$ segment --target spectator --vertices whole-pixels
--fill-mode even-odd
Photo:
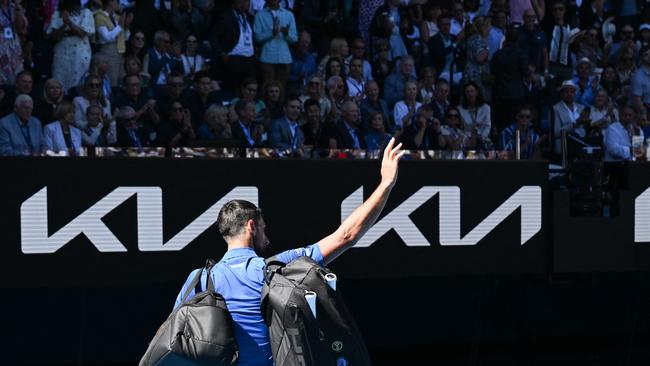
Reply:
[[[126,106],[132,107],[135,112],[135,120],[146,125],[146,130],[152,132],[156,131],[160,123],[160,116],[156,109],[156,100],[147,96],[142,90],[140,77],[135,75],[132,75],[123,77],[123,88],[118,94],[115,99],[115,107],[120,108]],[[138,147],[149,146],[149,141],[143,145]],[[153,136],[148,140],[153,141],[157,139]]]
[[[213,89],[212,81],[210,78],[210,74],[206,71],[200,71],[195,73],[194,80],[194,88],[188,91],[184,99],[183,103],[187,109],[189,109],[192,119],[193,128],[198,128],[202,121],[204,115],[209,106],[213,104],[222,104],[225,99],[223,93]]]
[[[633,107],[644,125],[648,120],[648,111],[650,108],[650,47],[640,51],[641,59],[641,64],[638,70],[633,74],[630,91]]]
[[[393,112],[393,117],[397,128],[402,129],[410,124],[415,116],[415,114],[420,108],[423,105],[417,101],[417,82],[413,81],[407,81],[404,86],[403,95],[404,99],[396,103]]]
[[[21,94],[16,97],[14,104],[14,112],[1,119],[0,120],[0,155],[6,156],[40,155],[44,150],[44,139],[42,133],[41,122],[32,116],[33,106],[33,100],[29,95]]]
[[[160,29],[154,36],[154,46],[148,50],[145,56],[143,64],[146,71],[149,74],[154,85],[164,85],[168,74],[180,67],[179,60],[170,54],[171,50],[171,39],[169,33]]]
[[[586,1],[582,1],[579,10],[579,23],[582,29],[587,29],[591,28],[596,29],[601,29],[603,24],[608,17],[609,19],[609,14],[605,10],[605,4],[606,0],[590,0]]]
[[[385,79],[392,73],[393,69],[393,62],[389,58],[389,46],[386,40],[380,39],[374,43],[375,47],[375,55],[372,66],[373,74],[373,79],[377,82],[380,89],[383,90],[384,84]]]
[[[420,27],[421,41],[426,45],[431,37],[435,36],[439,31],[437,23],[440,16],[442,12],[440,4],[428,2],[425,6],[423,13],[424,19],[421,23]],[[426,53],[428,55],[428,49]]]
[[[354,99],[359,104],[364,97],[365,81],[363,74],[364,59],[355,57],[351,59],[349,67],[350,73],[347,79],[347,85],[349,92],[349,96]]]
[[[489,18],[479,16],[475,18],[474,23],[469,25],[466,30],[467,44],[466,50],[467,56],[467,60],[463,75],[463,84],[472,80],[480,90],[482,95],[486,96],[490,96],[489,81],[490,76],[489,51],[487,40],[491,26]]]
[[[587,58],[595,65],[599,67],[603,66],[608,62],[599,44],[599,28],[591,28],[586,30],[586,32],[576,36],[576,46],[575,57],[578,61],[583,58]]]
[[[445,79],[440,79],[436,82],[436,86],[433,100],[430,104],[433,110],[433,117],[439,120],[444,120],[446,113],[450,106],[449,98],[450,88],[449,84]]]
[[[46,150],[57,153],[64,152],[68,155],[79,155],[82,145],[82,138],[81,131],[74,126],[75,118],[75,108],[73,104],[68,101],[64,101],[57,106],[55,113],[57,120],[44,126],[43,132]]]
[[[462,122],[466,129],[476,134],[479,141],[486,147],[491,147],[490,135],[492,126],[491,123],[491,109],[489,105],[485,103],[480,89],[477,84],[473,82],[469,82],[463,86],[462,92],[461,103],[458,110]]]
[[[0,61],[0,85],[14,85],[15,80],[14,76],[23,69],[23,58],[20,40],[20,36],[27,32],[28,22],[25,15],[25,11],[20,2],[15,2],[8,0],[1,0],[0,7],[3,16],[0,17],[0,27],[5,30],[3,35],[0,39],[0,54],[4,56]]]
[[[608,93],[612,100],[617,100],[621,93],[621,83],[617,72],[615,68],[611,66],[607,66],[603,71],[601,75],[600,82],[601,87]]]
[[[360,104],[360,109],[362,124],[363,127],[367,129],[370,125],[370,115],[374,112],[382,113],[382,119],[385,123],[384,130],[390,132],[394,131],[395,126],[391,121],[392,114],[390,112],[386,101],[380,98],[378,83],[372,80],[365,84],[365,94],[366,98],[363,99]]]
[[[625,106],[621,109],[620,116],[620,120],[613,123],[608,127],[605,136],[605,161],[615,161],[632,160],[633,156],[632,149],[632,136],[641,136],[643,139],[643,130],[635,123],[635,113],[633,108]]]
[[[165,109],[172,101],[185,99],[185,91],[186,93],[184,75],[180,72],[176,71],[168,75],[165,87],[156,89],[155,99],[157,100],[157,111],[159,115],[167,113]]]
[[[624,24],[618,33],[620,36],[620,40],[617,42],[606,42],[604,49],[608,56],[608,64],[613,64],[613,62],[619,58],[620,51],[624,48],[630,48],[633,52],[633,59],[636,61],[639,57],[638,53],[640,49],[635,42],[634,29],[631,24]]]
[[[582,139],[586,138],[586,126],[590,125],[589,114],[589,109],[585,109],[583,105],[575,102],[577,87],[573,81],[569,80],[562,83],[560,90],[561,101],[553,106],[554,126],[554,150],[557,155],[561,153],[561,135],[563,131],[573,134]]]
[[[416,81],[416,90],[417,88],[417,80],[412,76],[414,65],[413,57],[407,56],[401,60],[399,67],[399,73],[393,73],[387,77],[384,83],[384,90],[383,94],[384,98],[388,104],[389,108],[393,108],[395,105],[403,96],[405,84],[409,81]],[[399,124],[396,119],[396,124]]]
[[[429,104],[433,99],[435,91],[436,74],[435,70],[431,67],[426,67],[422,69],[421,78],[420,82],[418,84],[418,95],[417,100],[423,104]]]
[[[328,98],[323,95],[323,84],[321,79],[319,76],[313,75],[309,80],[307,84],[306,93],[300,96],[299,100],[300,99],[303,104],[303,110],[305,110],[304,104],[308,99],[313,99],[319,102],[321,117],[324,119],[326,115],[328,115],[331,109],[331,104]]]
[[[117,141],[116,146],[121,147],[143,148],[149,146],[151,139],[148,132],[148,128],[138,122],[137,112],[130,106],[126,105],[119,108],[117,115]]]
[[[5,116],[13,111],[14,107],[14,102],[17,95],[23,94],[31,96],[33,89],[33,77],[30,71],[24,70],[15,75],[15,86],[12,88],[8,86],[0,90],[0,92],[5,92],[1,98],[0,107],[0,117]]]
[[[255,105],[256,114],[260,114],[266,108],[264,102],[256,99],[258,91],[258,83],[256,79],[251,78],[243,80],[240,86],[240,97],[232,99],[230,103],[232,106],[231,110],[234,111],[235,107],[233,106],[241,99],[246,100],[254,103]]]
[[[169,104],[168,111],[160,127],[158,135],[158,145],[169,147],[171,148],[181,146],[188,146],[190,142],[196,140],[196,135],[193,127],[191,111],[187,108],[185,108],[181,102],[177,100]]]
[[[457,108],[452,107],[447,110],[445,117],[444,124],[441,128],[439,142],[440,148],[453,151],[461,151],[467,149],[473,149],[476,145],[476,135],[467,130],[463,124]]]
[[[365,57],[366,47],[363,38],[357,37],[352,42],[351,53],[345,60],[346,66],[347,64],[349,68],[350,63],[353,58],[357,58],[361,59],[363,63],[362,68],[362,73],[364,82],[366,82],[373,79],[372,72],[372,65],[367,61]]]
[[[128,56],[136,57],[142,62],[144,62],[144,59],[147,52],[145,46],[145,34],[141,31],[134,31],[130,36],[127,43],[126,48],[125,57],[130,57]]]
[[[329,121],[337,121],[340,117],[342,110],[343,105],[347,100],[348,95],[347,94],[346,85],[344,81],[341,77],[337,76],[333,76],[327,80],[327,84],[326,95],[329,101],[330,106],[330,110],[327,117]]]
[[[286,106],[283,107],[284,94],[281,83],[278,81],[273,80],[266,82],[263,86],[263,95],[265,108],[263,112],[265,127],[270,129],[272,122],[283,117],[285,112]]]
[[[270,131],[269,144],[271,148],[288,149],[294,151],[303,147],[305,137],[299,125],[300,113],[300,101],[294,97],[290,97],[285,101],[284,112],[285,116],[282,118],[274,120]]]
[[[520,46],[527,54],[528,64],[533,65],[537,71],[541,71],[546,78],[549,74],[549,59],[546,36],[536,23],[537,17],[533,9],[529,9],[524,12],[524,24],[520,31]]]
[[[487,41],[489,52],[489,59],[491,60],[494,55],[501,47],[505,39],[505,34],[508,26],[507,23],[507,15],[503,9],[495,9],[492,16],[491,23],[491,27],[488,36]]]
[[[123,56],[126,51],[126,40],[129,36],[129,29],[133,19],[133,13],[123,13],[118,16],[116,12],[120,10],[120,5],[119,0],[102,0],[102,10],[95,12],[94,18],[96,38],[96,44],[99,45],[99,53],[103,55],[107,58],[109,65],[108,74],[111,86],[117,86],[119,79],[120,81],[123,65]]]
[[[346,78],[345,74],[344,65],[342,59],[335,57],[330,57],[326,65],[325,72],[325,79],[328,79],[333,76],[337,76],[342,78],[345,80]]]
[[[451,21],[450,17],[446,15],[442,15],[438,20],[439,32],[434,37],[430,38],[428,46],[430,58],[429,62],[439,73],[438,78],[445,78],[448,82],[458,83],[462,77],[462,73],[458,72],[458,65],[456,65],[456,54],[458,50],[456,44],[460,42],[464,39],[464,32],[459,33],[458,38],[450,33]]]
[[[255,122],[257,114],[255,104],[252,100],[242,99],[235,104],[235,111],[239,119],[232,125],[232,133],[233,139],[240,141],[240,147],[245,148],[249,148],[260,147],[262,142],[262,135],[264,132],[264,128],[262,124],[256,124]]]
[[[637,51],[643,49],[647,47],[650,47],[650,23],[643,23],[639,28],[639,38],[636,43],[636,49]]]
[[[257,13],[255,17],[255,39],[261,48],[260,62],[262,63],[262,70],[264,77],[264,81],[273,80],[278,80],[286,87],[292,61],[289,45],[297,41],[297,33],[295,20],[291,11],[280,8],[280,0],[266,0],[267,7]]]
[[[545,28],[545,35],[548,42],[546,46],[548,50],[549,70],[550,75],[561,81],[566,80],[572,77],[572,62],[570,50],[570,46],[579,30],[578,28],[572,28],[567,21],[567,7],[564,0],[554,0],[552,6],[552,19]]]
[[[59,8],[54,14],[45,32],[55,43],[52,70],[52,77],[61,81],[66,91],[72,87],[78,85],[82,76],[89,68],[92,53],[89,40],[95,34],[95,27],[92,12],[88,9],[82,8],[79,0],[61,0]]]
[[[85,79],[91,75],[99,76],[102,81],[102,87],[105,97],[112,98],[112,88],[111,81],[108,75],[109,67],[109,59],[102,54],[97,53],[91,57],[90,69],[81,77],[78,86],[68,91],[68,96],[71,98],[76,97],[87,81]]]
[[[116,120],[104,120],[102,110],[98,105],[91,105],[86,110],[86,115],[87,125],[86,129],[81,131],[83,143],[84,146],[93,147],[106,147],[115,144],[117,140],[116,131]]]
[[[289,85],[287,86],[287,90],[291,90],[295,93],[297,91],[302,92],[304,86],[307,82],[308,78],[316,73],[316,58],[310,53],[311,38],[310,34],[304,31],[300,33],[297,43],[293,49],[292,56],[292,65],[288,80],[289,80]]]
[[[440,121],[433,117],[433,109],[429,106],[423,106],[415,115],[414,122],[405,128],[402,138],[405,148],[409,149],[426,150],[437,150],[441,148],[441,128]]]
[[[457,2],[452,5],[452,13],[453,15],[451,19],[451,24],[449,33],[453,36],[457,36],[464,31],[466,27],[469,23],[469,17],[466,15],[463,3],[461,2]]]
[[[204,117],[204,123],[198,128],[198,139],[206,141],[217,141],[232,140],[232,131],[231,126],[228,120],[228,107],[217,105],[211,105],[207,110]]]
[[[199,44],[198,43],[198,38],[193,34],[189,34],[185,40],[184,52],[181,56],[181,62],[183,67],[183,71],[185,75],[189,79],[193,79],[196,72],[207,69],[207,65],[203,56],[198,53]]]
[[[517,145],[516,132],[519,131],[519,144],[520,158],[525,160],[530,159],[539,159],[541,156],[541,144],[544,140],[535,131],[531,122],[532,116],[532,109],[527,106],[520,107],[516,117],[516,122],[511,125],[502,131],[499,137],[499,150],[504,151],[509,151],[514,154]]]
[[[336,30],[338,21],[338,2],[333,0],[307,0],[302,3],[302,7],[299,14],[303,27],[313,38],[313,43],[318,54],[325,54],[330,44],[330,40],[333,34],[332,30]],[[322,77],[323,73],[318,75]]]
[[[349,53],[349,47],[347,41],[343,38],[334,38],[330,43],[328,54],[323,57],[318,65],[318,75],[327,80],[326,73],[328,63],[330,58],[337,58],[340,60],[344,60],[348,57]]]
[[[590,115],[591,127],[596,127],[600,129],[607,129],[612,122],[618,120],[618,111],[610,99],[606,90],[600,89],[595,96],[593,105],[590,109]]]
[[[315,149],[326,149],[330,148],[330,130],[327,125],[323,122],[318,100],[314,99],[309,99],[304,102],[304,119],[306,123],[301,126],[304,136],[304,143],[305,147],[309,146]],[[335,146],[335,141],[331,144]]]
[[[491,71],[495,78],[495,86],[494,90],[495,94],[494,105],[498,107],[495,112],[496,126],[498,130],[505,129],[514,118],[517,106],[522,104],[526,95],[523,80],[529,71],[526,52],[519,47],[519,33],[517,29],[510,29],[507,33],[503,49],[496,52],[491,62]]]
[[[91,105],[99,106],[102,109],[103,119],[109,122],[112,118],[111,104],[109,100],[103,95],[103,91],[101,87],[101,79],[97,76],[92,75],[87,78],[81,92],[81,95],[74,98],[73,101],[75,115],[74,120],[76,127],[82,130],[85,130],[87,126],[86,113],[87,108]]]
[[[364,137],[366,148],[370,150],[380,150],[384,149],[392,137],[390,134],[386,133],[385,128],[386,122],[385,124],[384,118],[381,112],[375,111],[370,114],[369,119],[369,127],[367,132]]]
[[[573,79],[573,82],[577,85],[578,89],[575,98],[577,102],[587,107],[591,107],[593,104],[595,94],[600,88],[598,75],[593,75],[593,66],[588,58],[583,58],[576,63],[576,75]]]
[[[34,111],[33,115],[40,121],[45,124],[52,122],[56,119],[55,114],[56,107],[63,101],[64,94],[61,82],[55,79],[48,79],[43,88],[43,93],[41,98],[35,105]]]
[[[362,131],[359,127],[359,113],[357,104],[352,101],[347,101],[343,104],[342,109],[341,118],[336,123],[336,130],[335,135],[336,145],[332,148],[341,149],[365,149],[366,146]]]
[[[628,95],[628,90],[632,82],[632,75],[636,72],[637,68],[636,62],[634,58],[634,50],[630,47],[624,46],[619,53],[619,57],[616,63],[616,69],[617,75],[622,87],[622,95]]]
[[[408,24],[408,10],[406,6],[400,4],[400,0],[386,0],[385,3],[376,10],[370,29],[372,35],[376,37],[387,39],[390,45],[389,52],[389,60],[393,61],[401,58],[407,55],[407,50],[402,37],[407,35],[400,32],[400,24]]]
[[[131,56],[127,56],[124,61],[124,76],[136,75],[140,77],[141,83],[141,87],[147,89],[152,87],[150,78],[148,74],[142,71],[142,64],[139,58]],[[123,77],[118,84],[119,87],[123,87],[122,86]],[[172,75],[170,74],[168,78]]]

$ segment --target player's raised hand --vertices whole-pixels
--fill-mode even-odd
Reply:
[[[404,155],[405,151],[401,149],[402,145],[401,143],[394,147],[395,142],[395,138],[391,138],[389,142],[384,151],[383,156],[381,167],[381,175],[382,183],[392,187],[394,186],[397,180],[398,172],[398,163],[401,157]]]

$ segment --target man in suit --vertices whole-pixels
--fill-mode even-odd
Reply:
[[[579,103],[575,102],[575,98],[577,90],[577,85],[571,80],[567,80],[562,83],[560,90],[561,100],[553,106],[553,120],[554,152],[561,155],[561,137],[563,130],[575,137],[582,139],[586,138],[586,131],[590,124],[590,110]]]
[[[232,9],[224,11],[219,20],[215,22],[215,27],[210,40],[214,62],[221,61],[222,68],[214,67],[210,68],[215,71],[222,71],[223,75],[212,75],[216,79],[224,79],[226,88],[232,90],[236,89],[240,81],[247,78],[255,76],[255,63],[253,39],[253,21],[251,16],[248,12],[250,4],[250,0],[233,0]]]
[[[341,149],[366,149],[366,144],[364,138],[364,136],[359,127],[360,122],[358,105],[352,101],[346,101],[343,105],[341,119],[338,120],[336,124],[336,130],[335,134],[336,140],[336,148]]]
[[[457,48],[456,44],[462,40],[464,33],[460,33],[458,38],[450,33],[451,25],[451,17],[448,15],[443,15],[438,18],[439,33],[429,39],[429,52],[430,58],[429,62],[439,73],[437,78],[443,78],[452,83],[460,82],[460,75],[454,75],[453,70],[462,70],[462,65],[456,65],[458,60],[456,56]]]
[[[234,140],[239,140],[241,149],[261,147],[261,139],[263,132],[263,124],[255,125],[255,120],[257,115],[255,103],[252,101],[241,99],[235,104],[235,111],[238,116],[238,120],[232,124],[232,136]]]
[[[389,108],[392,109],[399,100],[403,99],[404,87],[407,81],[417,81],[413,76],[413,71],[415,66],[413,58],[410,56],[406,56],[400,60],[399,69],[399,73],[393,73],[386,78],[384,82],[384,99],[387,103]]]
[[[151,77],[152,84],[157,85],[165,85],[167,76],[167,75],[181,66],[178,59],[170,54],[171,46],[171,38],[168,32],[159,29],[154,36],[154,46],[147,51],[144,63],[147,67],[143,68],[148,72]]]
[[[149,146],[150,142],[149,135],[147,129],[138,123],[136,111],[131,106],[124,106],[119,108],[118,115],[116,116],[117,122],[117,142],[116,146],[121,147],[130,147],[141,148]]]
[[[304,135],[301,129],[298,125],[298,121],[300,117],[301,109],[301,105],[300,100],[296,97],[288,97],[284,105],[285,117],[274,121],[273,120],[269,139],[270,147],[274,148],[295,150],[301,148],[304,142]]]
[[[38,155],[44,151],[44,139],[42,134],[41,123],[39,120],[32,116],[33,106],[33,101],[31,97],[25,94],[21,94],[16,97],[14,104],[14,112],[5,117],[0,120],[0,155],[5,156],[28,155]]]

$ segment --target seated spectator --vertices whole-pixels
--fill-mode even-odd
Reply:
[[[194,78],[195,73],[201,70],[206,70],[208,65],[205,61],[204,57],[198,53],[199,46],[198,39],[194,34],[189,34],[185,40],[184,48],[184,52],[181,56],[181,63],[183,68],[183,72],[186,77],[190,80]]]
[[[635,113],[632,107],[624,106],[620,112],[620,120],[612,123],[606,130],[604,143],[605,145],[605,161],[615,161],[632,160],[633,156],[632,147],[632,136],[639,136],[644,137],[643,130],[635,123]]]
[[[256,107],[254,102],[246,99],[241,99],[235,104],[234,108],[238,118],[236,122],[231,126],[233,139],[240,141],[240,147],[245,148],[251,148],[260,147],[262,144],[262,135],[264,132],[264,128],[263,124],[258,124],[254,121],[257,119]]]
[[[102,87],[105,98],[112,98],[112,87],[111,80],[108,74],[110,66],[109,62],[109,58],[102,54],[98,53],[92,56],[89,69],[81,78],[78,85],[73,90],[66,90],[68,96],[72,98],[78,95],[85,84],[87,78],[91,75],[98,76],[102,81]]]
[[[612,66],[607,66],[603,71],[600,78],[600,84],[603,89],[608,93],[612,100],[617,100],[621,95],[621,83],[618,75],[616,69]]]
[[[632,47],[624,46],[619,52],[619,56],[616,60],[615,67],[618,77],[623,88],[622,94],[627,94],[626,92],[632,81],[632,75],[637,71],[637,66]]]
[[[631,102],[642,121],[648,121],[650,114],[650,47],[643,49],[640,53],[642,62],[638,70],[633,74],[630,91]]]
[[[14,112],[6,116],[0,120],[0,155],[5,156],[14,156],[39,155],[44,151],[45,143],[42,131],[41,122],[32,116],[33,106],[33,100],[29,95],[21,94],[15,98],[14,107]]]
[[[309,99],[304,102],[304,119],[306,123],[301,126],[303,133],[305,137],[304,141],[304,145],[317,149],[326,149],[330,148],[330,139],[334,140],[331,135],[331,129],[323,122],[320,110],[320,105],[318,101],[314,99]],[[335,139],[332,144],[335,146]]]
[[[142,71],[142,64],[139,58],[131,56],[127,56],[124,61],[124,75],[127,76],[136,75],[140,77],[141,83],[142,88],[148,89],[152,87],[150,78],[148,74]],[[118,82],[119,88],[123,86],[122,84],[123,78]],[[170,77],[168,74],[168,78]]]
[[[305,111],[304,103],[309,99],[313,99],[319,102],[320,108],[321,118],[323,119],[327,116],[331,109],[331,104],[329,100],[323,93],[324,86],[322,80],[318,75],[310,77],[304,94],[299,97],[299,98],[303,104],[302,110]]]
[[[445,116],[444,125],[441,126],[441,130],[439,142],[440,148],[453,151],[472,149],[476,146],[476,134],[467,131],[464,127],[457,108],[452,107],[447,110]]]
[[[194,80],[194,88],[188,91],[185,96],[183,103],[189,110],[191,113],[193,126],[196,128],[201,124],[203,116],[208,107],[213,104],[222,104],[225,99],[224,93],[219,90],[214,90],[212,81],[210,75],[207,71],[199,71],[195,73]]]
[[[286,99],[284,110],[285,117],[273,121],[269,136],[269,144],[270,148],[287,149],[294,151],[303,147],[305,137],[298,123],[300,116],[300,102],[297,98],[291,97]]]
[[[523,82],[525,89],[524,104],[528,104],[535,110],[539,110],[541,104],[544,100],[543,98],[546,88],[545,80],[544,76],[537,73],[534,66],[529,64],[528,66],[529,72],[525,76]]]
[[[123,78],[123,87],[116,96],[115,101],[115,107],[120,108],[120,107],[129,106],[136,112],[135,120],[142,123],[146,124],[148,129],[153,132],[156,131],[160,123],[161,119],[156,109],[156,100],[147,96],[142,90],[140,77],[136,75],[130,75]],[[152,141],[156,139],[153,137]]]
[[[263,95],[265,107],[263,113],[265,128],[270,129],[272,122],[283,117],[285,112],[282,101],[284,99],[284,95],[282,85],[279,81],[272,80],[267,82],[263,86]]]
[[[437,3],[432,3],[428,2],[423,10],[423,16],[424,18],[420,26],[420,30],[422,42],[426,45],[431,37],[435,36],[439,31],[437,23],[439,18],[442,13],[441,5]],[[425,55],[428,54],[428,49],[425,53]]]
[[[143,62],[144,70],[149,74],[154,85],[164,85],[168,74],[181,67],[178,59],[171,54],[172,49],[171,44],[171,38],[168,32],[159,29],[154,36],[154,46],[148,50]]]
[[[466,61],[462,80],[463,84],[470,81],[475,82],[481,93],[485,97],[491,94],[489,86],[490,72],[490,65],[489,61],[490,57],[487,41],[491,27],[490,19],[482,16],[475,17],[474,23],[468,26],[466,32],[467,41],[466,52]]]
[[[16,75],[15,80],[15,86],[12,88],[9,86],[4,89],[4,96],[0,104],[0,117],[5,116],[12,112],[14,108],[14,102],[17,95],[23,94],[32,97],[33,87],[33,77],[31,72],[27,70],[23,70]]]
[[[576,65],[576,75],[573,79],[573,81],[576,85],[578,89],[576,93],[575,101],[587,107],[591,107],[594,101],[594,97],[596,93],[600,88],[598,75],[593,75],[593,66],[588,58],[583,58],[578,61]]]
[[[303,88],[307,82],[310,75],[316,74],[316,58],[310,53],[311,38],[310,34],[304,31],[299,34],[298,41],[293,48],[292,57],[292,63],[288,81],[287,90],[292,90],[292,92],[302,92]]]
[[[463,3],[459,2],[452,5],[452,11],[453,17],[451,18],[450,35],[456,36],[465,30],[467,23],[469,23],[469,19],[466,15]]]
[[[42,97],[35,103],[34,116],[43,123],[47,124],[54,121],[56,119],[54,111],[55,111],[57,106],[63,101],[64,95],[62,84],[57,79],[48,79],[43,88]]]
[[[604,51],[608,54],[608,64],[610,65],[619,58],[620,52],[623,48],[630,48],[633,53],[634,60],[637,60],[639,57],[638,53],[641,48],[637,48],[637,45],[634,40],[635,39],[634,30],[633,26],[629,24],[624,24],[617,33],[621,37],[617,42],[607,43],[606,42]]]
[[[433,99],[435,91],[436,75],[435,69],[431,67],[426,67],[422,69],[421,79],[418,85],[418,92],[417,97],[418,101],[425,105],[430,103]]]
[[[364,138],[366,144],[366,148],[370,150],[383,150],[390,140],[393,137],[385,131],[385,123],[384,118],[381,112],[375,111],[370,113],[369,118],[369,122],[367,131]]]
[[[56,152],[66,152],[66,155],[79,155],[82,145],[82,138],[81,131],[74,126],[75,118],[75,108],[73,104],[68,101],[64,101],[58,105],[55,114],[57,120],[45,126],[43,132],[46,150]]]
[[[348,99],[346,84],[342,78],[338,76],[333,76],[327,80],[327,84],[326,95],[328,99],[331,106],[327,118],[329,121],[333,122],[337,121],[340,117],[342,110],[343,105]]]
[[[541,155],[540,145],[544,140],[536,133],[531,122],[532,114],[531,108],[527,106],[520,107],[516,117],[516,122],[511,125],[502,131],[499,136],[499,150],[506,151],[515,152],[517,144],[516,137],[516,131],[519,131],[520,159],[539,159]]]
[[[575,54],[576,59],[579,60],[586,58],[590,60],[590,62],[598,67],[603,67],[606,61],[605,56],[599,44],[599,28],[588,28],[585,33],[576,36],[575,43],[577,48]]]
[[[393,112],[393,117],[397,128],[401,129],[410,124],[415,116],[415,114],[420,108],[423,105],[417,101],[417,82],[413,81],[407,81],[404,86],[403,97],[405,98],[396,103]]]
[[[435,93],[433,99],[430,104],[433,110],[433,117],[439,120],[444,120],[447,111],[450,106],[449,98],[450,90],[450,86],[448,82],[444,79],[439,79],[436,83]]]
[[[384,39],[380,39],[374,42],[375,55],[372,63],[373,79],[379,84],[380,90],[384,90],[384,82],[387,77],[392,74],[393,70],[393,62],[389,58],[389,47],[388,42]]]
[[[185,87],[184,75],[179,72],[173,72],[168,75],[166,85],[163,87],[157,87],[155,97],[157,101],[158,114],[163,114],[167,111],[164,110],[165,106],[169,105],[172,101],[184,99],[187,91]]]
[[[196,140],[196,135],[193,126],[191,112],[188,108],[185,108],[181,102],[177,100],[170,103],[167,114],[161,123],[158,135],[158,145],[169,147],[189,146],[189,142]]]
[[[357,37],[352,42],[351,53],[345,60],[346,65],[348,65],[348,70],[346,70],[349,74],[349,66],[352,58],[358,58],[362,60],[362,73],[364,82],[366,82],[373,79],[372,72],[372,65],[367,61],[365,56],[366,48],[363,38]]]
[[[76,127],[82,130],[85,130],[87,125],[86,114],[86,109],[91,105],[99,106],[102,110],[104,120],[110,121],[112,118],[111,104],[108,98],[104,97],[101,85],[101,79],[97,76],[92,75],[85,79],[85,84],[81,91],[81,95],[74,98],[73,100],[75,116],[75,123]]]
[[[211,105],[207,110],[204,117],[204,123],[199,127],[198,134],[198,139],[208,141],[231,140],[232,138],[232,130],[228,118],[228,107],[217,105]]]
[[[472,82],[468,82],[463,87],[461,100],[461,104],[458,109],[462,122],[466,129],[476,134],[481,143],[491,146],[490,135],[492,127],[491,122],[491,108],[484,100],[481,91],[476,83]]]
[[[405,128],[401,140],[403,141],[405,149],[426,150],[439,150],[444,146],[444,142],[442,142],[441,129],[441,125],[438,119],[433,117],[433,109],[429,106],[424,106],[416,113],[414,121]]]
[[[86,116],[87,124],[86,129],[81,131],[83,145],[89,147],[106,147],[115,144],[117,140],[116,129],[116,120],[105,120],[103,116],[102,109],[96,105],[90,105],[86,110]]]
[[[262,100],[257,100],[258,89],[259,85],[256,79],[252,78],[249,78],[242,81],[239,91],[239,96],[231,100],[230,105],[232,105],[231,111],[234,112],[234,105],[241,99],[248,101],[253,102],[255,106],[256,114],[261,114],[266,107]]]
[[[394,132],[395,126],[391,119],[393,114],[390,112],[386,101],[380,98],[380,92],[379,87],[376,81],[372,80],[366,83],[365,88],[365,94],[366,98],[363,99],[360,104],[360,109],[362,125],[366,130],[369,126],[371,121],[369,116],[374,112],[378,112],[382,114],[382,119],[385,123],[384,130],[390,132]]]
[[[131,34],[126,45],[125,59],[127,57],[137,57],[143,63],[147,52],[146,50],[145,43],[146,39],[145,34],[141,31],[136,31],[131,33]]]
[[[285,87],[288,78],[292,61],[289,45],[295,43],[298,39],[296,24],[293,13],[289,10],[280,7],[280,0],[266,0],[266,7],[255,15],[254,32],[255,41],[261,48],[260,60],[264,77],[264,81],[273,80],[279,80]]]
[[[343,38],[335,38],[331,40],[328,53],[321,60],[318,65],[317,71],[319,76],[325,80],[328,79],[326,75],[327,66],[329,62],[330,58],[337,58],[340,60],[344,60],[348,57],[349,53],[349,47],[347,41]]]
[[[602,89],[596,93],[593,106],[590,109],[590,115],[591,127],[596,127],[603,130],[608,128],[611,123],[618,120],[618,111],[609,97],[606,90]]]
[[[348,77],[346,81],[350,97],[358,103],[360,103],[364,96],[365,80],[363,74],[363,59],[355,57],[351,59],[349,66],[350,72]]]
[[[562,132],[573,133],[583,140],[586,136],[586,126],[590,125],[589,114],[589,110],[579,103],[575,102],[575,96],[577,91],[577,87],[573,81],[569,80],[562,83],[560,90],[560,94],[561,100],[553,106],[554,130],[554,150],[556,154],[561,154],[561,140]]]
[[[343,104],[342,109],[341,118],[336,122],[335,131],[335,138],[336,142],[333,148],[340,149],[366,149],[366,145],[363,133],[359,127],[359,115],[358,106],[352,101],[347,101]]]
[[[411,81],[417,81],[412,75],[414,64],[413,58],[407,56],[401,60],[399,67],[399,72],[391,74],[384,80],[384,85],[383,95],[390,109],[394,108],[395,104],[403,97],[406,82]],[[417,92],[417,83],[416,85],[416,94]],[[397,120],[394,123],[399,124]]]
[[[639,38],[636,43],[636,50],[639,51],[647,47],[650,47],[650,23],[645,23],[640,25],[639,30]]]
[[[121,147],[128,147],[141,148],[150,146],[152,141],[148,128],[142,124],[138,122],[138,117],[137,113],[133,107],[126,105],[119,108],[116,118],[117,124],[117,141],[116,146]]]
[[[344,64],[342,59],[337,57],[330,57],[326,65],[325,70],[325,78],[326,80],[333,76],[339,76],[345,80],[346,78]]]

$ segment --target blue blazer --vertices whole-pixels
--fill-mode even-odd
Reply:
[[[291,133],[288,120],[284,117],[273,121],[269,138],[270,147],[273,148],[288,149],[292,149],[294,144],[291,137]],[[304,134],[300,126],[296,126],[296,137],[295,144],[296,148],[300,148],[304,142]]]
[[[45,126],[43,133],[45,140],[46,149],[56,152],[63,151],[67,151],[68,147],[67,147],[61,125],[59,121],[55,121]],[[72,143],[74,150],[78,152],[82,146],[82,138],[81,131],[77,128],[73,126],[70,126],[70,132]]]
[[[44,149],[44,139],[42,133],[40,121],[32,116],[27,123],[28,125],[30,144],[26,139],[19,124],[21,123],[15,113],[11,113],[0,120],[0,156],[30,155],[36,153],[42,153]]]

